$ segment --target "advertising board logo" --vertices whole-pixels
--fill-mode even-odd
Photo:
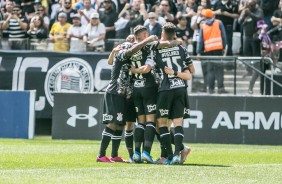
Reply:
[[[44,88],[45,88],[45,92],[48,102],[52,107],[54,103],[54,98],[53,96],[55,92],[74,93],[92,92],[94,88],[94,82],[93,71],[91,67],[85,60],[78,58],[68,58],[59,62],[51,68],[48,72],[46,76]]]
[[[77,108],[78,107],[74,106],[67,109],[68,114],[71,116],[67,121],[67,124],[73,127],[76,127],[76,120],[88,120],[88,127],[92,127],[96,125],[97,125],[97,120],[93,117],[98,113],[98,109],[94,108],[96,107],[89,106],[89,110],[88,114],[77,114]]]

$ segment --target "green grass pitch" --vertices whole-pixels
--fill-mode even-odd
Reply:
[[[11,139],[0,139],[0,183],[71,183],[78,183],[82,184],[87,183],[111,183],[115,184],[134,183],[138,184],[145,183],[170,183],[174,184],[195,183],[259,183],[270,184],[282,183],[282,146],[235,145],[217,144],[189,144],[192,150],[184,165],[160,165],[140,164],[118,163],[97,163],[96,159],[99,149],[100,141],[73,140],[53,140],[49,137],[37,137],[33,140]],[[159,156],[159,143],[155,142],[153,146],[152,154],[155,159]],[[120,148],[119,154],[125,158],[129,157],[123,142]],[[110,155],[111,148],[110,146],[106,152]]]

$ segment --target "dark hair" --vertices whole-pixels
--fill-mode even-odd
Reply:
[[[135,36],[136,36],[140,33],[144,31],[147,31],[147,28],[146,27],[141,25],[137,25],[134,29],[133,31]]]
[[[173,39],[174,36],[176,31],[176,27],[173,23],[169,22],[168,22],[164,24],[162,28],[163,30],[163,31],[168,38],[169,39]]]
[[[44,28],[44,21],[43,17],[42,17],[39,15],[35,15],[34,17],[33,15],[33,19],[35,17],[39,17],[39,19],[41,23],[39,26],[39,28]]]
[[[21,6],[19,4],[15,4],[13,7],[13,9],[16,8],[21,9]]]

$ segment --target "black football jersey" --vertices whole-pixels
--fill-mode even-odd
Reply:
[[[177,88],[187,87],[187,82],[184,80],[180,78],[173,75],[169,75],[164,72],[164,70],[165,66],[169,67],[176,71],[181,72],[186,71],[184,70],[190,69],[188,65],[192,63],[192,60],[189,55],[187,51],[183,46],[180,45],[176,46],[167,48],[163,48],[155,51],[154,58],[156,65],[159,69],[160,81],[159,91],[171,90]]]

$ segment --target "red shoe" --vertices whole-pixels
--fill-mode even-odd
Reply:
[[[101,157],[98,157],[97,155],[96,162],[112,162],[109,158],[105,156]]]
[[[125,162],[127,161],[123,160],[123,158],[118,156],[114,157],[110,157],[109,160],[113,162]]]
[[[191,150],[192,149],[186,146],[184,146],[184,148],[180,153],[180,164],[183,164],[186,160],[187,156],[190,154]]]

